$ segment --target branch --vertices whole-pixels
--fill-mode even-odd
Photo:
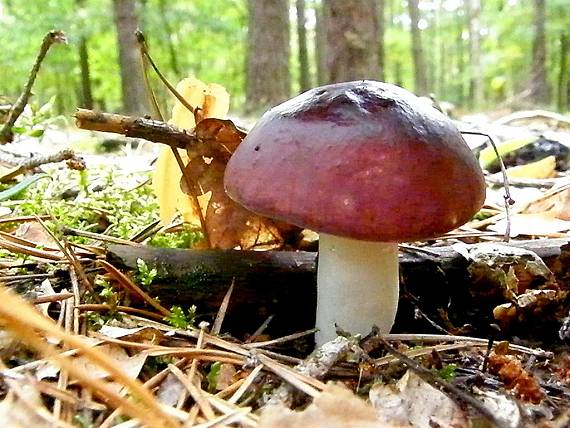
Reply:
[[[75,154],[73,150],[69,149],[66,149],[50,155],[40,156],[35,156],[18,163],[16,169],[0,177],[0,182],[7,182],[24,173],[45,164],[67,161],[69,168],[79,170],[85,169],[85,163],[83,159]]]
[[[46,34],[44,38],[38,54],[29,75],[28,80],[21,95],[11,108],[8,114],[8,118],[0,130],[0,144],[4,144],[12,142],[13,138],[12,128],[18,118],[22,113],[31,95],[31,91],[42,63],[47,53],[52,45],[58,43],[65,43],[67,40],[65,34],[61,31],[53,30]]]
[[[198,139],[194,133],[163,122],[145,118],[138,118],[122,115],[99,112],[83,109],[78,109],[75,115],[77,127],[82,129],[120,134],[128,137],[141,138],[152,142],[165,144],[173,148],[186,149],[189,145],[198,143]]]

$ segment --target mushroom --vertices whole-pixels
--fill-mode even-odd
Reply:
[[[375,324],[383,334],[389,332],[394,322],[398,301],[398,242],[434,238],[467,222],[482,206],[485,194],[484,178],[477,161],[451,120],[404,89],[390,84],[374,81],[355,81],[314,88],[273,108],[263,115],[232,156],[225,171],[225,188],[231,198],[254,212],[319,232],[319,251],[317,285],[316,341],[319,345],[335,337],[336,326],[353,333],[366,334]]]

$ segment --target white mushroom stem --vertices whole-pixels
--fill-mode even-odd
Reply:
[[[382,333],[388,333],[393,325],[397,309],[399,292],[398,277],[398,243],[373,242],[350,239],[321,233],[319,237],[319,249],[317,291],[317,305],[316,326],[319,330],[316,334],[316,341],[318,346],[336,337],[335,323],[342,329],[353,334],[369,334],[373,325],[377,325]]]

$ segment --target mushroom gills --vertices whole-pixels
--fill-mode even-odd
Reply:
[[[369,334],[373,325],[377,326],[381,333],[388,333],[393,325],[397,310],[399,290],[398,277],[398,243],[363,241],[321,233],[319,233],[319,254],[317,284],[317,305],[316,326],[319,330],[316,334],[316,343],[320,345],[336,337],[336,326],[353,334]]]

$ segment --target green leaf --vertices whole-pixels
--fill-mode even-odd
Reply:
[[[45,130],[43,129],[34,129],[36,130],[31,130],[28,134],[30,137],[39,138],[43,136],[45,132]]]
[[[456,375],[457,365],[455,364],[449,364],[438,370],[438,372],[439,376],[444,380],[448,381],[453,379]]]
[[[501,157],[509,153],[519,149],[535,141],[537,138],[531,137],[532,138],[514,139],[505,141],[502,143],[497,145],[497,151]],[[492,146],[490,146],[480,151],[479,160],[480,166],[485,169],[494,164],[498,162],[495,152]]]
[[[208,391],[211,393],[215,393],[218,382],[221,367],[221,363],[219,362],[214,362],[211,366],[209,373],[207,375],[208,387]]]
[[[11,129],[14,134],[24,134],[26,132],[26,128],[21,126],[13,126],[12,129]]]
[[[36,174],[28,177],[23,180],[17,184],[1,192],[0,193],[0,201],[4,201],[13,198],[33,184],[39,180],[48,177],[48,175],[43,173],[41,174]]]

